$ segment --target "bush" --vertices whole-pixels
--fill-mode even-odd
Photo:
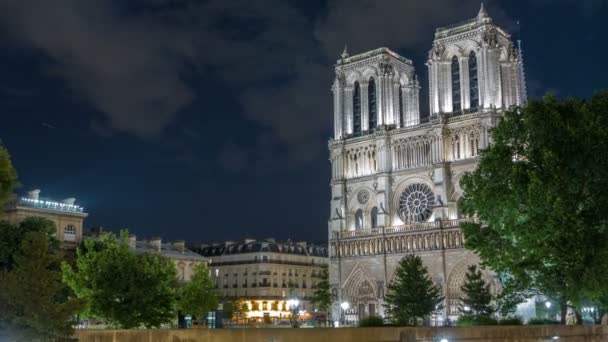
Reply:
[[[487,316],[481,316],[477,317],[471,316],[460,316],[456,322],[456,326],[461,327],[481,326],[486,325],[496,325],[498,324],[497,320]]]
[[[359,322],[359,327],[374,327],[383,326],[384,322],[382,318],[377,316],[370,316],[363,319]]]
[[[561,324],[559,321],[547,319],[537,318],[533,318],[529,320],[528,320],[527,324],[530,325],[557,325]]]
[[[511,317],[505,318],[499,321],[498,324],[501,325],[523,325],[523,321],[520,317],[516,316],[515,317]]]

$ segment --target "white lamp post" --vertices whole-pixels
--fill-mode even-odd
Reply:
[[[342,322],[345,323],[345,311],[349,309],[350,305],[347,301],[343,301],[345,302],[340,303],[340,306],[342,310]]]

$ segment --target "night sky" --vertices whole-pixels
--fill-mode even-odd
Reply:
[[[84,226],[100,226],[113,230],[128,228],[141,238],[150,236],[208,242],[249,237],[325,241],[330,198],[327,142],[332,132],[333,106],[330,89],[333,79],[333,65],[347,43],[351,55],[384,45],[412,60],[421,81],[421,113],[428,113],[426,56],[431,46],[435,28],[475,17],[480,1],[458,0],[391,1],[371,0],[296,1],[186,0],[0,0],[0,138],[11,154],[22,185],[20,193],[40,187],[42,195],[55,198],[75,197],[90,215]],[[561,96],[589,97],[595,90],[607,87],[608,71],[608,0],[564,0],[486,1],[487,11],[500,26],[522,40],[529,97],[536,98],[549,91]]]

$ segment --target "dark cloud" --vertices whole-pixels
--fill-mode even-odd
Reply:
[[[101,120],[94,121],[91,126],[99,135],[110,136],[117,130],[143,137],[158,136],[197,96],[204,97],[185,78],[205,78],[205,71],[212,70],[233,93],[243,109],[244,117],[265,128],[284,145],[290,160],[310,160],[322,149],[330,130],[333,115],[330,88],[332,81],[332,65],[346,42],[354,53],[384,45],[396,49],[430,49],[434,27],[475,16],[479,7],[478,0],[374,1],[370,0],[332,0],[324,15],[310,18],[286,1],[209,0],[205,2],[168,0],[134,0],[129,7],[119,0],[58,0],[50,2],[42,0],[4,0],[0,6],[0,18],[6,28],[25,44],[44,53],[52,62],[52,72],[66,80],[70,87],[104,115]],[[242,166],[241,157],[234,160],[223,156],[220,163],[229,169],[235,170]],[[225,146],[223,153],[246,149],[230,143]],[[501,11],[495,6],[490,6],[492,16]],[[417,65],[418,73],[424,73],[423,66]]]
[[[192,91],[179,76],[184,63],[193,53],[186,36],[175,34],[166,28],[139,16],[133,17],[123,16],[112,2],[99,0],[93,1],[65,0],[50,1],[22,0],[5,0],[0,5],[0,16],[5,27],[26,44],[44,53],[52,62],[49,71],[58,76],[64,78],[75,93],[79,94],[106,115],[106,124],[116,130],[129,132],[143,137],[153,135],[173,119],[175,113],[189,104],[193,97]]]

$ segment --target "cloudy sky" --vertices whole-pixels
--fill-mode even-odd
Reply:
[[[478,0],[252,0],[0,0],[0,138],[11,153],[22,184],[21,192],[40,187],[43,196],[58,198],[73,197],[90,213],[85,226],[103,226],[109,229],[127,228],[139,235],[198,241],[271,237],[323,241],[327,235],[330,196],[327,144],[332,128],[332,102],[330,90],[334,64],[346,43],[351,55],[384,45],[413,60],[422,82],[421,111],[428,112],[425,60],[436,28],[476,16],[480,5]],[[529,94],[534,99],[549,91],[561,96],[589,97],[595,90],[608,87],[607,34],[608,0],[553,0],[503,1],[486,1],[487,10],[497,23],[523,41]]]

